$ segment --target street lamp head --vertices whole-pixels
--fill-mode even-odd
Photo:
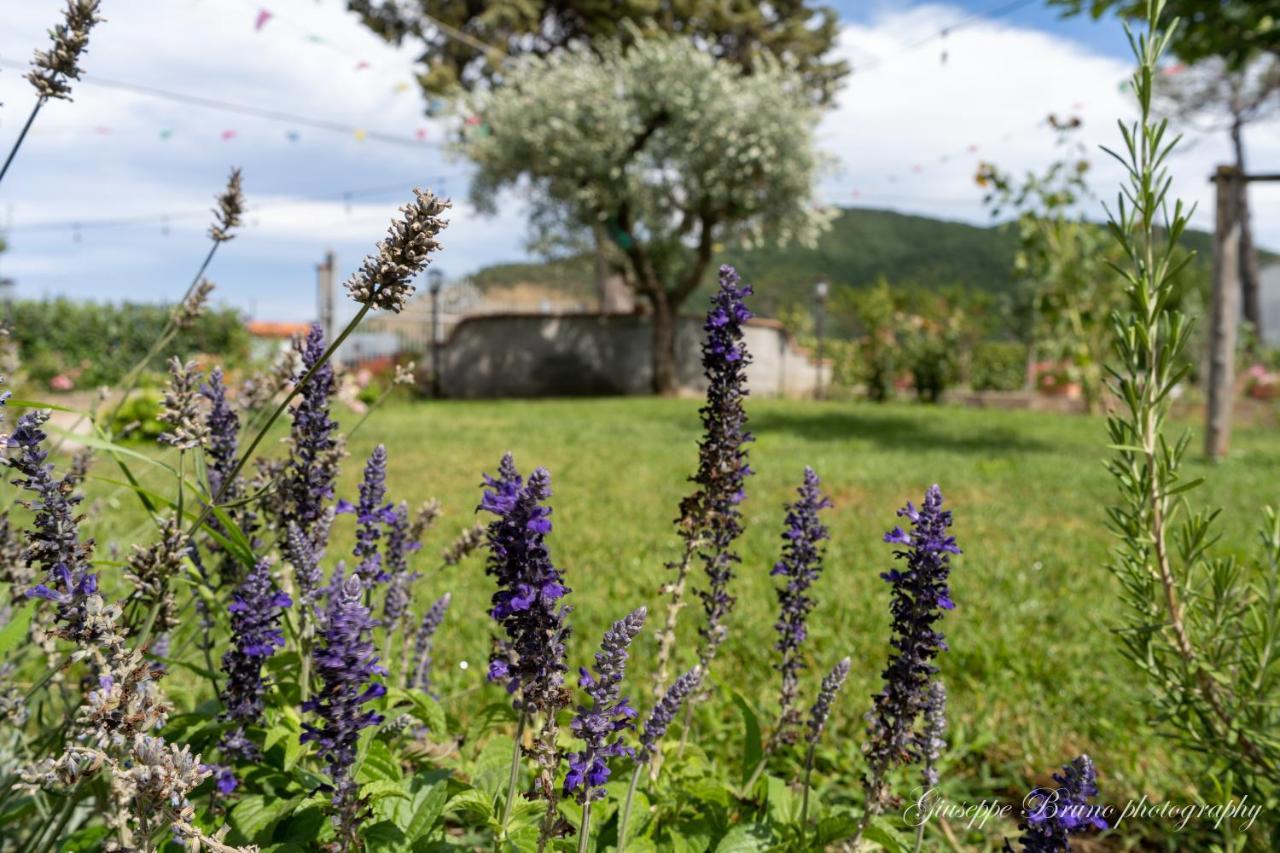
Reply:
[[[824,303],[828,297],[829,291],[829,285],[827,281],[823,280],[819,280],[815,286],[815,298],[818,303]]]
[[[436,295],[441,291],[444,281],[444,275],[442,271],[436,268],[430,268],[427,273],[428,287],[431,294]]]

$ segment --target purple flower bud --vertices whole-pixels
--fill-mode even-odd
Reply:
[[[621,696],[621,685],[624,678],[629,646],[643,627],[647,612],[643,606],[617,622],[605,633],[600,651],[595,654],[595,676],[584,668],[580,672],[580,685],[591,698],[591,705],[580,705],[571,724],[571,731],[584,742],[584,749],[569,756],[569,769],[563,786],[566,796],[576,791],[579,803],[603,797],[603,787],[611,776],[607,758],[633,752],[622,743],[618,733],[633,727],[636,713],[626,698]]]
[[[640,749],[637,756],[637,761],[642,764],[650,761],[656,750],[658,742],[663,738],[670,725],[674,720],[687,696],[697,687],[701,679],[701,670],[695,667],[677,678],[654,706],[640,736]]]

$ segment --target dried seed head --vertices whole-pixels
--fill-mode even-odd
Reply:
[[[181,449],[193,449],[204,444],[208,436],[208,426],[199,410],[200,377],[193,362],[184,363],[176,355],[169,362],[170,379],[165,392],[160,413],[156,418],[171,429],[160,435],[157,441]]]
[[[26,76],[42,99],[56,98],[70,100],[71,88],[68,81],[80,79],[81,70],[78,65],[79,57],[87,47],[90,28],[103,19],[97,13],[101,0],[68,0],[63,20],[49,31],[52,44],[48,51],[36,50],[31,69]]]
[[[392,385],[412,385],[414,382],[414,377],[416,366],[414,362],[409,362],[404,364],[399,364],[395,366],[395,372]]]
[[[459,535],[443,552],[442,558],[444,566],[452,566],[461,562],[485,542],[486,526],[481,522],[462,531]]]
[[[439,199],[431,192],[414,188],[415,201],[401,208],[402,218],[392,221],[387,238],[377,244],[378,254],[367,256],[361,268],[345,285],[354,301],[373,307],[399,313],[414,289],[410,281],[429,264],[429,256],[441,247],[436,237],[448,224],[440,215],[451,206],[451,201]]]
[[[420,542],[442,513],[441,505],[437,499],[433,498],[422,504],[416,513],[409,531],[409,537],[414,541]]]
[[[229,176],[226,188],[217,198],[217,205],[213,210],[215,221],[210,228],[210,237],[216,242],[224,242],[233,239],[232,230],[241,225],[241,217],[244,211],[244,199],[241,187],[241,173],[239,168],[233,168]]]
[[[189,329],[205,312],[209,297],[214,289],[214,285],[209,279],[202,279],[178,307],[174,315],[174,325],[180,329]]]

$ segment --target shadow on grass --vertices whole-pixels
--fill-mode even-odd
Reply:
[[[1005,426],[984,425],[974,422],[969,430],[939,428],[945,423],[946,410],[938,408],[922,409],[920,416],[875,412],[860,408],[843,410],[822,409],[765,412],[751,417],[750,428],[754,433],[787,432],[809,441],[846,441],[851,439],[867,441],[886,449],[941,449],[959,452],[998,455],[1014,452],[1044,452],[1052,450],[1054,445]]]

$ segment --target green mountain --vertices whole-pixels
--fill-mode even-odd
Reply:
[[[844,208],[814,249],[797,246],[725,251],[716,260],[734,264],[755,289],[755,307],[762,315],[775,315],[781,308],[811,303],[814,283],[826,278],[835,293],[845,288],[866,287],[882,277],[894,283],[930,288],[959,286],[995,294],[1006,293],[1017,285],[1012,273],[1017,244],[1016,232],[1007,224],[986,227],[876,209]],[[474,282],[481,288],[531,283],[590,302],[593,298],[591,258],[579,256],[540,263],[506,264],[485,268],[474,275]],[[1201,231],[1187,232],[1183,242],[1198,253],[1197,263],[1208,269],[1212,244],[1212,235]]]

